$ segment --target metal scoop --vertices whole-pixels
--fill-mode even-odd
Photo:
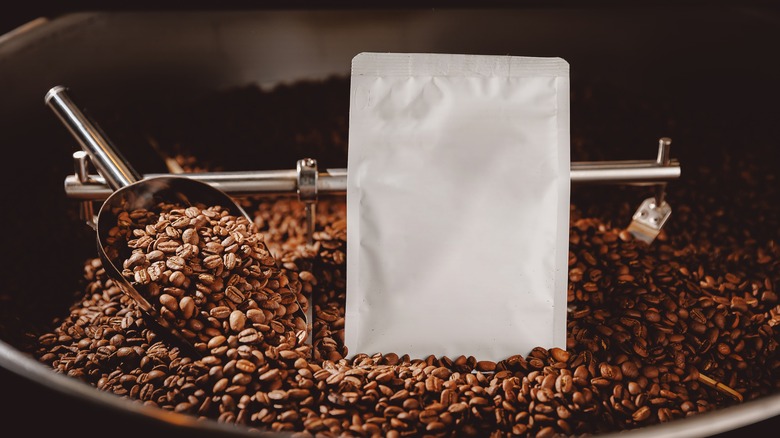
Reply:
[[[118,213],[140,209],[154,210],[162,203],[178,204],[184,207],[200,204],[207,206],[220,206],[228,210],[230,214],[253,220],[228,195],[208,184],[184,177],[164,176],[145,178],[135,171],[97,126],[71,100],[65,87],[55,86],[46,95],[44,100],[77,140],[96,168],[114,192],[104,201],[94,222],[97,236],[97,249],[104,267],[110,277],[122,291],[136,301],[141,309],[158,325],[162,327],[192,349],[196,350],[177,328],[171,325],[155,308],[121,273],[122,262],[131,254],[126,245],[120,245],[121,249],[109,244],[112,239],[108,232],[117,225]],[[296,299],[298,309],[296,315],[308,323],[307,318]]]

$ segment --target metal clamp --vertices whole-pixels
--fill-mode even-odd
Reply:
[[[296,171],[297,173],[297,187],[296,189],[299,201],[303,202],[305,207],[305,213],[307,244],[312,246],[313,242],[313,234],[315,230],[315,218],[318,193],[317,183],[319,174],[316,160],[309,158],[305,158],[297,161]]]
[[[87,152],[80,150],[73,153],[75,176],[80,183],[85,184],[90,182],[89,167],[91,161]],[[80,203],[79,214],[80,218],[89,226],[94,230],[97,230],[97,222],[93,202],[92,200],[82,200]]]
[[[671,206],[665,201],[667,182],[662,182],[655,185],[655,195],[644,200],[634,214],[631,223],[627,229],[634,237],[647,243],[652,243],[660,233],[660,231],[671,215],[672,211]],[[656,162],[659,167],[667,167],[671,164],[670,152],[671,139],[667,137],[659,138],[658,154]]]

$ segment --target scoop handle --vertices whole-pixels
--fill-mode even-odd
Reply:
[[[53,111],[74,137],[89,156],[96,169],[104,178],[109,186],[114,190],[127,186],[142,179],[141,173],[136,172],[105,135],[96,123],[80,110],[78,106],[73,102],[67,92],[67,88],[63,86],[55,86],[48,91],[45,97],[45,102]]]

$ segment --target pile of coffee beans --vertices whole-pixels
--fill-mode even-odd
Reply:
[[[132,251],[122,264],[122,276],[141,294],[163,321],[164,327],[171,327],[200,353],[220,347],[233,337],[242,345],[262,345],[287,332],[306,332],[306,321],[299,303],[308,304],[302,293],[297,271],[288,275],[285,269],[278,269],[276,261],[255,229],[255,225],[245,217],[232,215],[220,206],[196,207],[161,204],[158,212],[140,209],[118,213],[116,226],[109,230],[106,244],[108,257],[114,261],[127,247]]]
[[[740,197],[740,188],[766,186],[751,172],[736,173],[731,211],[712,209],[719,199],[707,200],[707,172],[693,184],[672,186],[673,218],[653,245],[634,240],[624,227],[644,193],[627,188],[573,191],[569,242],[568,333],[566,349],[540,347],[493,362],[474,357],[410,357],[402,352],[347,352],[343,344],[346,260],[346,211],[344,199],[319,199],[313,245],[306,245],[303,205],[293,199],[246,198],[241,201],[254,222],[231,216],[217,206],[162,208],[160,212],[128,211],[116,230],[131,249],[122,274],[139,285],[168,321],[190,337],[199,354],[191,354],[148,322],[136,304],[120,291],[97,258],[84,263],[84,291],[63,318],[55,320],[50,331],[35,333],[31,353],[58,372],[84,380],[95,387],[158,408],[255,430],[288,431],[301,436],[576,436],[639,428],[721,408],[780,392],[778,346],[780,258],[778,207],[767,197]],[[311,345],[300,335],[301,321],[291,316],[311,305],[314,316]],[[204,162],[178,148],[178,161],[186,168]]]

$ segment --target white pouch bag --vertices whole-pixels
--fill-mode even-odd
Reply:
[[[499,361],[515,354],[527,355],[534,346],[566,348],[566,334],[570,184],[568,63],[559,58],[433,54],[359,53],[352,61],[347,184],[347,267],[345,341],[350,357],[358,353],[409,354],[411,358],[473,356],[479,360]]]

